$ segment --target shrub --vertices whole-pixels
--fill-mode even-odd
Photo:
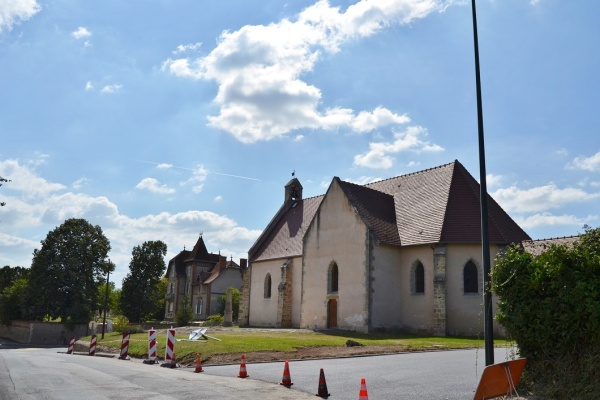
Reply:
[[[504,256],[498,258],[492,271],[492,289],[499,297],[497,318],[518,345],[520,356],[529,359],[523,379],[536,394],[557,399],[567,398],[592,399],[600,392],[600,277],[600,230],[586,228],[586,232],[573,247],[553,245],[540,255],[535,256],[516,246],[510,247]]]
[[[223,324],[224,319],[222,315],[217,314],[215,315],[208,316],[204,324],[206,326],[219,326]]]
[[[128,318],[122,315],[121,315],[113,317],[112,319],[113,323],[112,324],[113,330],[120,333],[125,332],[129,330],[129,322]]]

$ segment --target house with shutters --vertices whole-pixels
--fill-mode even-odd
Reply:
[[[165,306],[165,319],[169,321],[174,320],[178,310],[182,306],[185,296],[192,309],[194,320],[199,321],[205,320],[208,316],[218,314],[219,299],[229,287],[242,288],[242,271],[247,265],[247,259],[240,259],[240,263],[236,264],[231,258],[228,262],[226,257],[208,252],[201,235],[192,250],[183,250],[169,261],[165,277],[168,279]]]
[[[244,275],[239,322],[252,326],[294,327],[314,329],[335,328],[362,332],[399,331],[439,335],[476,335],[483,332],[482,296],[483,292],[483,270],[481,240],[480,185],[458,160],[437,167],[360,186],[334,177],[325,194],[304,199],[300,181],[295,177],[285,185],[283,204],[249,251],[249,263]],[[488,194],[489,233],[491,262],[509,244],[531,239]],[[496,326],[497,334],[501,334],[501,327]]]

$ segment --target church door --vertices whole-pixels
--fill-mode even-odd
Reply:
[[[337,326],[337,300],[335,299],[331,299],[328,301],[327,310],[327,328],[336,328]]]

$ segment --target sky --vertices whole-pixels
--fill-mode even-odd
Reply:
[[[0,176],[12,180],[0,186],[0,259],[0,265],[30,267],[33,252],[48,233],[70,218],[83,218],[102,229],[111,244],[110,258],[118,267],[111,277],[119,287],[126,274],[133,248],[151,240],[162,240],[168,247],[167,261],[185,248],[191,249],[201,233],[209,251],[240,262],[284,201],[284,187],[294,173],[303,186],[303,197],[323,195],[334,177],[361,184],[419,171],[459,160],[479,181],[478,131],[471,2],[467,0],[327,0],[315,1],[235,0],[0,0]],[[600,2],[563,0],[478,0],[477,13],[488,192],[533,239],[576,235],[600,223],[600,76],[599,28]]]

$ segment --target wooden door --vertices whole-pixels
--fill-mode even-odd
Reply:
[[[337,300],[335,299],[331,299],[328,301],[327,310],[327,328],[336,328],[337,326]]]

